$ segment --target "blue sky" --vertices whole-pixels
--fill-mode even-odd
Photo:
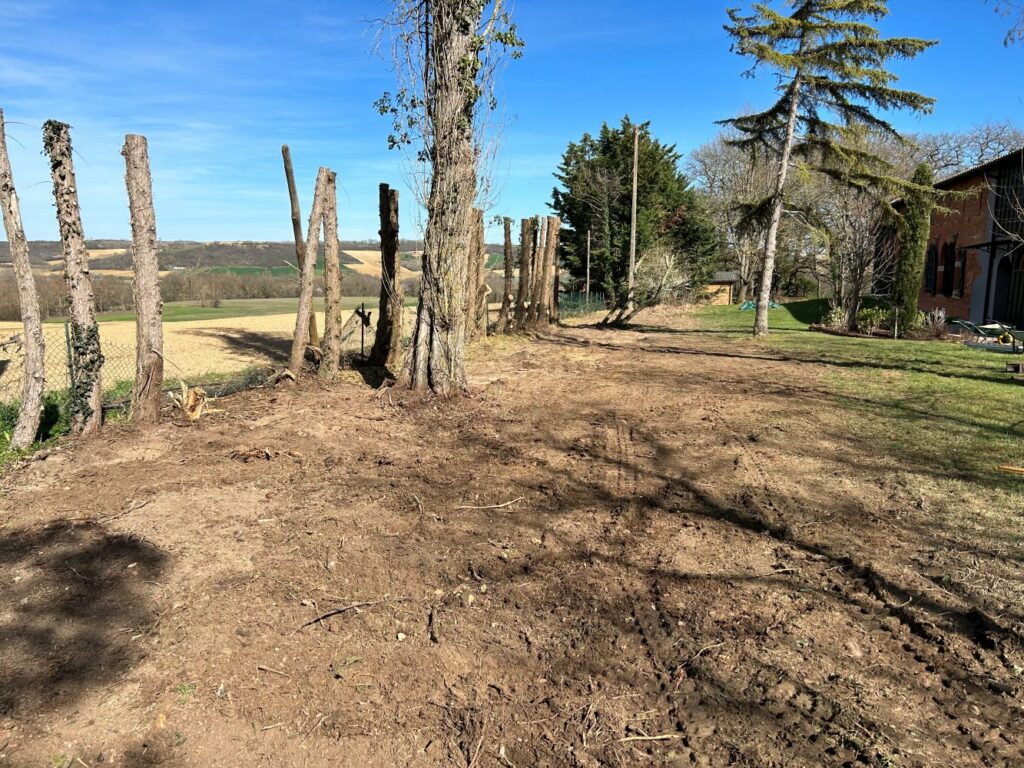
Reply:
[[[29,238],[57,239],[39,126],[50,117],[72,124],[85,230],[89,238],[126,237],[129,233],[120,149],[125,132],[149,137],[159,235],[163,239],[228,240],[290,240],[291,230],[279,150],[283,141],[292,145],[303,208],[307,210],[317,166],[324,164],[338,171],[342,239],[375,238],[378,182],[404,188],[399,155],[386,149],[387,122],[373,111],[372,102],[394,84],[386,61],[373,53],[373,20],[387,12],[385,0],[338,0],[334,2],[91,0],[4,0],[0,6],[0,102],[8,122],[9,147]],[[709,0],[516,0],[515,15],[526,44],[524,59],[511,64],[502,81],[507,119],[497,174],[501,195],[491,214],[518,217],[544,212],[553,183],[552,172],[567,142],[627,114],[651,122],[655,135],[687,152],[715,135],[714,120],[769,103],[772,81],[743,79],[746,62],[728,51],[723,4]],[[1008,50],[1001,45],[1008,24],[983,0],[893,0],[885,33],[939,39],[942,43],[916,60],[894,65],[903,85],[939,99],[934,115],[922,119],[896,115],[896,126],[909,131],[948,130],[988,119],[1009,119],[1024,125],[1024,46]],[[405,192],[402,222],[404,236],[416,235],[411,196]]]

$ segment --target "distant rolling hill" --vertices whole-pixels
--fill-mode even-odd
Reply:
[[[201,269],[238,274],[269,274],[275,276],[291,274],[296,263],[294,242],[239,241],[222,242],[165,241],[158,244],[159,265],[162,271]],[[90,267],[98,274],[127,276],[131,267],[130,242],[125,240],[88,240],[87,245],[90,252]],[[380,274],[379,244],[375,241],[343,241],[340,259],[344,267],[361,274]],[[56,241],[29,241],[30,258],[36,270],[61,272],[61,244]],[[402,240],[399,245],[402,256],[403,277],[409,277],[419,272],[422,241]],[[488,269],[500,269],[502,265],[502,246],[488,244]],[[9,244],[0,240],[0,268],[10,266]],[[318,260],[322,266],[323,250],[321,245]]]

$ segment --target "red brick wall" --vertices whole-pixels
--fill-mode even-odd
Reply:
[[[979,174],[950,186],[947,190],[960,192],[971,190],[977,192],[965,198],[942,201],[940,206],[947,211],[936,211],[932,218],[930,244],[938,245],[939,253],[939,265],[945,267],[942,246],[955,240],[957,248],[985,243],[990,239],[989,222],[989,188],[983,175]],[[987,251],[968,250],[960,268],[967,270],[963,277],[964,291],[962,297],[942,295],[944,271],[938,271],[936,279],[936,295],[924,291],[923,283],[918,306],[924,311],[943,307],[950,317],[969,318],[975,281],[983,269],[988,258]],[[961,275],[958,269],[954,275],[954,291],[959,288]],[[984,291],[984,284],[978,284],[977,290]]]

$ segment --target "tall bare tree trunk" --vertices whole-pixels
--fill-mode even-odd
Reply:
[[[560,323],[560,312],[559,308],[560,294],[560,279],[559,246],[561,230],[561,220],[557,217],[550,217],[551,227],[551,247],[552,283],[551,302],[549,316],[551,323],[556,324]]]
[[[19,304],[24,333],[24,375],[22,396],[18,419],[9,446],[16,451],[28,448],[34,443],[39,429],[45,385],[45,345],[41,324],[38,296],[29,258],[29,248],[24,231],[7,148],[3,113],[0,109],[0,205],[18,290]]]
[[[68,287],[70,302],[69,330],[70,336],[71,389],[68,406],[71,434],[90,435],[98,431],[102,421],[101,370],[104,360],[101,350],[98,325],[95,318],[94,301],[72,157],[70,125],[51,120],[43,125],[44,150],[49,157],[58,222],[64,258],[64,276]]]
[[[514,270],[512,236],[512,220],[506,217],[503,221],[504,235],[504,281],[502,301],[496,326],[496,333],[501,334],[507,333],[510,327],[514,300],[513,289],[513,274]]]
[[[300,291],[297,315],[289,366],[293,375],[297,378],[301,375],[306,348],[309,341],[309,320],[313,307],[313,289],[316,260],[327,191],[328,179],[332,173],[327,167],[320,167],[316,183],[313,202],[304,252],[309,257],[304,260],[300,275]]]
[[[282,145],[282,154],[290,201],[291,215],[296,251],[297,266],[301,274],[305,259],[305,245],[302,231],[300,205],[297,192],[290,149],[287,145]],[[320,347],[320,339],[317,326],[316,313],[311,311],[309,323],[309,344],[314,347]]]
[[[772,204],[770,223],[766,237],[766,245],[762,269],[760,290],[757,299],[755,324],[753,332],[755,336],[764,336],[768,334],[768,317],[776,256],[778,235],[784,210],[784,193],[796,128],[799,104],[800,80],[798,75],[790,85],[791,90],[790,101],[786,130]]]
[[[520,272],[517,297],[514,314],[514,328],[521,331],[528,321],[528,305],[531,295],[532,267],[535,235],[534,222],[533,218],[523,218],[521,222],[520,250],[519,265]]]
[[[399,192],[382,183],[379,190],[380,239],[381,243],[381,287],[378,320],[375,339],[369,360],[371,365],[385,368],[390,372],[395,372],[401,360],[401,343],[404,299],[400,276],[399,231]]]
[[[341,296],[342,278],[340,262],[340,246],[338,236],[338,222],[336,184],[336,173],[329,172],[325,180],[323,207],[323,224],[325,247],[325,267],[324,274],[325,296],[325,311],[324,334],[321,347],[322,353],[319,374],[322,378],[333,379],[338,373],[341,349],[340,336],[342,327],[341,306]]]
[[[128,134],[122,150],[126,165],[126,180],[132,231],[133,283],[136,318],[136,369],[132,395],[132,420],[138,424],[155,423],[159,421],[164,374],[162,319],[162,300],[160,291],[156,225],[147,142],[144,136]]]
[[[631,222],[629,250],[629,268],[626,310],[631,313],[634,308],[635,274],[636,270],[638,189],[639,138],[639,126],[634,126],[634,147],[632,177]]]
[[[477,25],[483,5],[477,13],[477,23],[465,24],[466,4],[455,0],[433,0],[428,16],[427,59],[432,65],[432,92],[428,94],[432,139],[430,149],[431,171],[420,296],[407,372],[410,387],[415,390],[431,390],[439,396],[453,396],[465,389],[466,302],[466,277],[474,218],[473,207],[477,189],[473,132],[473,106],[476,100],[476,84],[465,72],[466,62],[476,55]]]
[[[557,236],[556,226],[559,221],[556,217],[550,216],[544,221],[545,229],[544,246],[541,256],[541,271],[538,283],[538,304],[535,319],[536,324],[549,324],[552,320],[552,300],[554,281],[554,254]]]
[[[538,216],[536,220],[536,245],[533,251],[531,298],[529,313],[528,324],[535,325],[540,321],[541,316],[540,312],[544,302],[545,291],[544,287],[544,266],[547,254],[546,247],[547,224],[544,217]]]

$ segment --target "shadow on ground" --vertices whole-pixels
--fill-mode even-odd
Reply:
[[[156,617],[149,595],[152,583],[167,565],[167,555],[145,540],[125,534],[112,534],[98,524],[77,525],[62,519],[44,527],[8,532],[0,541],[0,675],[0,715],[23,716],[39,710],[54,710],[70,705],[89,690],[116,679],[140,659],[141,650],[131,637],[151,631]]]

